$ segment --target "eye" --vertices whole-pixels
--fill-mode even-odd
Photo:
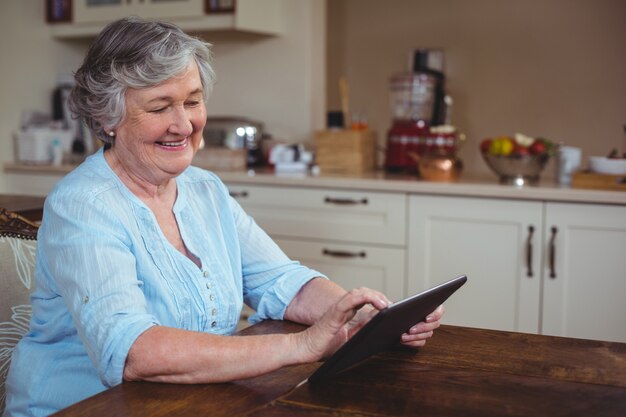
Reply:
[[[186,106],[191,107],[195,107],[199,105],[200,105],[201,102],[198,100],[191,100],[186,102]]]
[[[162,107],[160,108],[149,110],[150,113],[156,113],[156,114],[164,112],[167,108],[168,107]]]

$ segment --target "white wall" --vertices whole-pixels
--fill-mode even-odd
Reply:
[[[44,2],[36,0],[3,0],[0,8],[0,162],[13,161],[13,145],[12,134],[18,129],[21,110],[32,109],[50,112],[51,93],[55,85],[57,74],[71,72],[79,63],[88,43],[83,41],[57,42],[50,37],[48,28],[44,22]],[[11,189],[7,183],[7,176],[0,172],[0,191],[4,192]],[[10,190],[16,192],[20,190]]]
[[[310,138],[312,131],[324,127],[325,101],[325,0],[306,0],[302,1],[285,1],[284,36],[260,38],[242,37],[226,40],[220,35],[203,34],[203,38],[214,44],[215,67],[217,74],[217,81],[208,108],[208,115],[239,115],[253,118],[265,123],[269,134],[288,141],[300,142]]]
[[[257,119],[265,123],[267,132],[283,140],[299,142],[308,139],[313,131],[323,127],[325,110],[325,0],[307,0],[303,1],[284,1],[284,35],[279,37],[236,36],[220,34],[201,35],[214,44],[215,66],[218,78],[208,109],[210,115],[238,115]],[[2,0],[0,7],[0,144],[0,163],[13,160],[12,133],[18,129],[21,109],[50,110],[51,95],[58,73],[70,73],[78,67],[89,44],[88,40],[59,41],[52,38],[44,21],[44,6],[41,0]],[[0,173],[0,192],[24,192],[32,194],[37,187],[24,187],[24,181],[31,181],[31,177]],[[49,190],[49,180],[43,186]]]

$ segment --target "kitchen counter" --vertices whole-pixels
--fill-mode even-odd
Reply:
[[[306,188],[334,188],[338,189],[437,195],[461,196],[542,201],[588,203],[626,205],[626,192],[584,189],[561,187],[545,182],[537,186],[519,187],[499,184],[496,177],[492,175],[478,176],[465,175],[456,183],[440,183],[421,180],[412,175],[390,174],[379,171],[356,175],[293,173],[276,173],[266,168],[257,170],[216,172],[225,183],[240,184],[277,185]],[[49,166],[26,165],[14,163],[4,163],[5,173],[53,176],[63,176],[75,167],[71,165]]]

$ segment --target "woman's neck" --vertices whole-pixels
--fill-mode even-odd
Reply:
[[[124,164],[121,159],[117,157],[113,149],[109,149],[103,153],[105,160],[113,171],[133,194],[145,202],[163,201],[164,200],[173,204],[176,194],[176,182],[174,178],[168,178],[161,182],[150,179],[141,174],[140,170]]]

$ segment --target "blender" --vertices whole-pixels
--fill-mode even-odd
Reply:
[[[385,169],[390,172],[411,172],[416,170],[415,160],[411,157],[411,153],[422,155],[435,150],[448,152],[449,147],[455,147],[450,142],[450,138],[445,138],[446,147],[441,147],[441,135],[431,131],[431,127],[445,124],[446,114],[443,66],[443,52],[439,49],[417,49],[410,55],[408,72],[393,75],[390,80],[390,104],[393,121],[387,135],[387,143],[385,159]]]

